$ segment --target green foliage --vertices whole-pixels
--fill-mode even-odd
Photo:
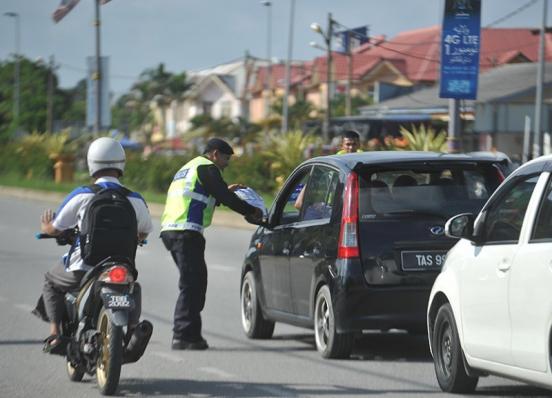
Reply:
[[[339,94],[331,101],[332,117],[346,116],[346,95]],[[356,115],[360,114],[359,108],[363,106],[370,105],[372,104],[372,98],[365,98],[361,96],[352,96],[351,99],[351,115]]]
[[[291,129],[300,129],[306,121],[314,119],[313,114],[316,110],[310,102],[303,99],[299,99],[294,103],[288,106],[288,124]],[[281,116],[283,113],[283,98],[280,97],[275,100],[271,106],[271,111],[276,115],[280,116],[280,126],[281,124]]]
[[[237,122],[227,117],[223,117],[218,119],[214,119],[209,115],[197,115],[191,119],[192,126],[190,131],[186,136],[190,138],[201,137],[205,138],[218,137],[224,138],[242,143],[251,142],[255,140],[257,134],[261,128],[259,125],[249,122],[243,118],[239,118]]]
[[[309,134],[305,134],[300,130],[295,130],[282,134],[272,131],[266,136],[266,140],[262,144],[262,155],[267,161],[274,181],[278,187],[281,186],[287,177],[304,159],[306,151],[313,147],[320,146],[320,139]]]
[[[400,127],[400,131],[407,142],[406,147],[398,149],[401,150],[424,151],[443,152],[447,152],[447,133],[443,131],[436,133],[432,127],[427,127],[423,124],[418,127],[411,125],[411,129],[410,131],[403,126]]]
[[[124,180],[125,184],[136,190],[148,190],[158,192],[166,192],[175,173],[186,163],[193,157],[193,155],[185,156],[176,156],[172,157],[159,155],[151,155],[145,159],[139,154],[127,153],[127,160],[125,168]]]
[[[263,157],[253,154],[249,155],[245,154],[239,157],[232,157],[230,164],[223,174],[223,178],[228,184],[235,183],[240,183],[251,187],[259,192],[273,192],[276,187],[275,181],[273,179],[267,178],[267,171],[268,167],[267,163]]]

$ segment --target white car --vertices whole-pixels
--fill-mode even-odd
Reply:
[[[446,234],[461,239],[448,253],[442,270],[433,285],[428,306],[427,316],[430,346],[434,360],[436,376],[442,391],[461,393],[474,392],[480,376],[495,374],[552,389],[552,164],[552,156],[544,156],[534,160],[515,170],[500,186],[490,198],[476,218],[471,214],[461,214],[449,219],[445,227]]]

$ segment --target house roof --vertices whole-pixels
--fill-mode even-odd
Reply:
[[[311,76],[310,68],[311,62],[306,62],[304,63],[297,63],[290,65],[290,84],[293,85],[303,82]],[[286,65],[282,63],[272,64],[270,73],[271,87],[276,88],[285,86],[285,69]],[[255,92],[262,91],[267,80],[268,76],[268,66],[261,66],[257,68],[256,77],[253,84],[252,91]]]
[[[524,96],[532,94],[535,90],[536,85],[537,63],[519,63],[504,65],[490,70],[480,75],[479,80],[477,100],[468,100],[462,101],[466,107],[473,107],[474,103],[495,102],[510,102]],[[373,116],[386,114],[394,112],[429,112],[448,108],[448,98],[439,98],[439,84],[429,88],[420,90],[373,105],[361,108],[362,116]],[[545,84],[552,87],[552,63],[547,63],[545,69]]]

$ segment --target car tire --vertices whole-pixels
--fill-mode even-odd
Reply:
[[[434,325],[432,344],[432,348],[434,360],[435,372],[440,387],[443,391],[453,393],[470,393],[474,391],[478,382],[478,377],[469,376],[466,371],[464,364],[465,360],[458,334],[457,328],[450,303],[445,303],[438,311]]]
[[[249,338],[256,339],[270,339],[273,334],[275,323],[264,318],[259,301],[255,278],[252,271],[248,271],[243,279],[240,298],[242,326],[245,333]]]
[[[353,333],[338,333],[336,328],[332,302],[330,291],[327,286],[322,286],[318,292],[316,297],[314,315],[314,325],[316,346],[322,357],[330,359],[348,358],[352,350],[354,338]]]

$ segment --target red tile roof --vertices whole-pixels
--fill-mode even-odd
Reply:
[[[437,25],[403,32],[389,40],[385,40],[385,36],[375,36],[367,43],[353,51],[353,79],[360,79],[383,62],[389,62],[409,80],[415,83],[434,82],[439,79],[440,65],[440,44],[441,26]],[[536,62],[538,57],[539,36],[532,33],[532,28],[481,28],[480,70],[485,71],[496,66],[521,60]],[[325,82],[327,70],[327,56],[320,56],[311,61],[293,65],[291,71],[291,85]],[[348,57],[339,53],[333,53],[333,78],[339,81],[346,81],[348,74]],[[282,87],[284,83],[285,64],[276,64],[272,66],[272,87]],[[266,77],[266,67],[259,67],[253,91],[261,90]],[[547,34],[546,60],[552,59],[552,34]]]

